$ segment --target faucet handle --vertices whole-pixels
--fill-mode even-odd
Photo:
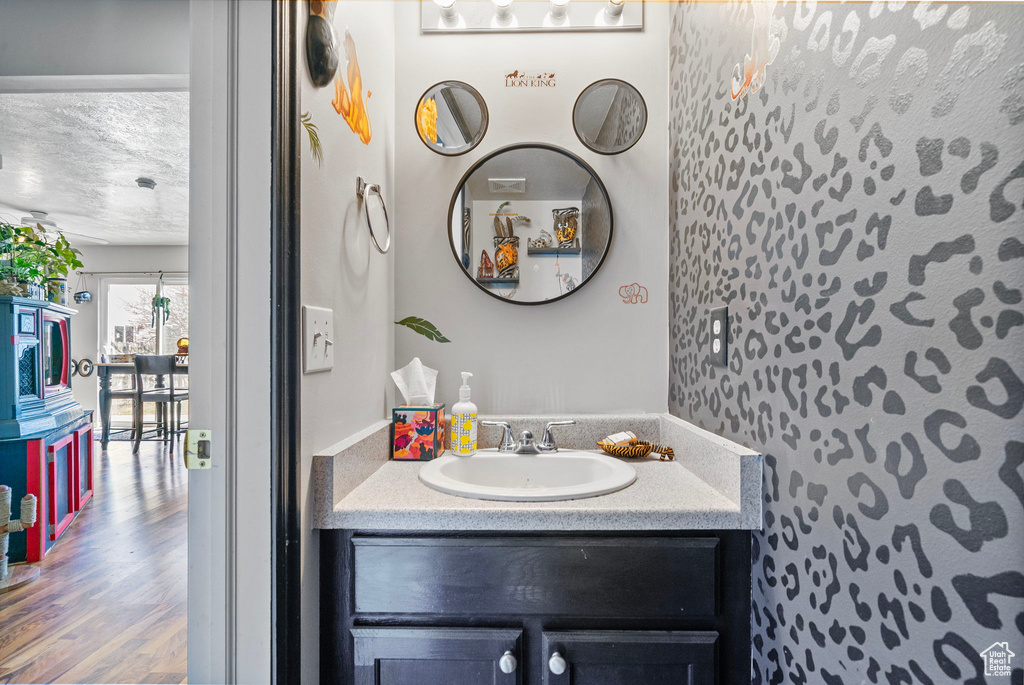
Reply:
[[[512,429],[510,423],[505,421],[480,420],[480,425],[501,427],[503,429],[501,441],[498,450],[503,452],[510,451],[514,451],[515,447],[515,443],[512,437]]]
[[[557,445],[555,444],[553,436],[551,432],[551,427],[558,426],[573,425],[577,422],[571,420],[554,421],[548,422],[545,428],[542,440],[538,447],[543,450],[552,451],[557,451]]]

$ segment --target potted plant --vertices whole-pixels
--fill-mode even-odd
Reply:
[[[67,278],[70,272],[83,266],[80,257],[80,251],[72,247],[69,242],[63,234],[58,233],[56,240],[52,243],[46,243],[44,249],[40,251],[44,256],[46,271],[48,276],[46,280],[49,301],[64,305],[68,305]]]
[[[31,227],[18,227],[0,221],[0,294],[34,297],[38,299],[45,299],[48,288],[51,301],[67,304],[67,291],[66,280],[70,271],[81,267],[80,252],[70,246],[66,238],[61,234],[52,242],[48,242],[41,226]]]
[[[46,248],[45,236],[34,227],[14,226],[5,222],[0,222],[0,294],[8,295],[41,297],[42,289],[40,285],[45,278],[45,257],[42,251]]]

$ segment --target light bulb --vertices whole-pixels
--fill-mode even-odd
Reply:
[[[551,0],[550,5],[550,13],[553,19],[561,19],[566,16],[568,4],[570,0]]]
[[[605,11],[609,17],[620,17],[623,11],[624,0],[608,0]]]
[[[458,11],[456,8],[456,0],[433,0],[438,7],[442,18],[449,21],[456,19],[458,16]]]
[[[494,5],[495,15],[500,19],[504,20],[510,18],[512,14],[512,4],[513,0],[492,0]]]

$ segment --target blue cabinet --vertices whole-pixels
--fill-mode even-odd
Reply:
[[[17,438],[50,431],[82,417],[83,411],[74,398],[71,388],[71,318],[77,311],[59,305],[26,298],[3,296],[0,300],[0,368],[0,439]]]
[[[83,411],[74,398],[71,387],[71,317],[77,312],[66,307],[33,299],[5,296],[0,298],[0,482],[11,487],[14,502],[27,494],[37,495],[37,523],[23,536],[12,536],[9,556],[11,561],[38,561],[64,532],[92,495],[92,412]]]

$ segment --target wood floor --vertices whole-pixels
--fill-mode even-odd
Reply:
[[[0,596],[0,683],[182,683],[186,681],[186,553],[187,475],[178,448],[172,457],[160,442],[143,442],[138,457],[131,454],[131,442],[110,442],[107,454],[95,447],[95,496],[41,564],[39,580]]]

